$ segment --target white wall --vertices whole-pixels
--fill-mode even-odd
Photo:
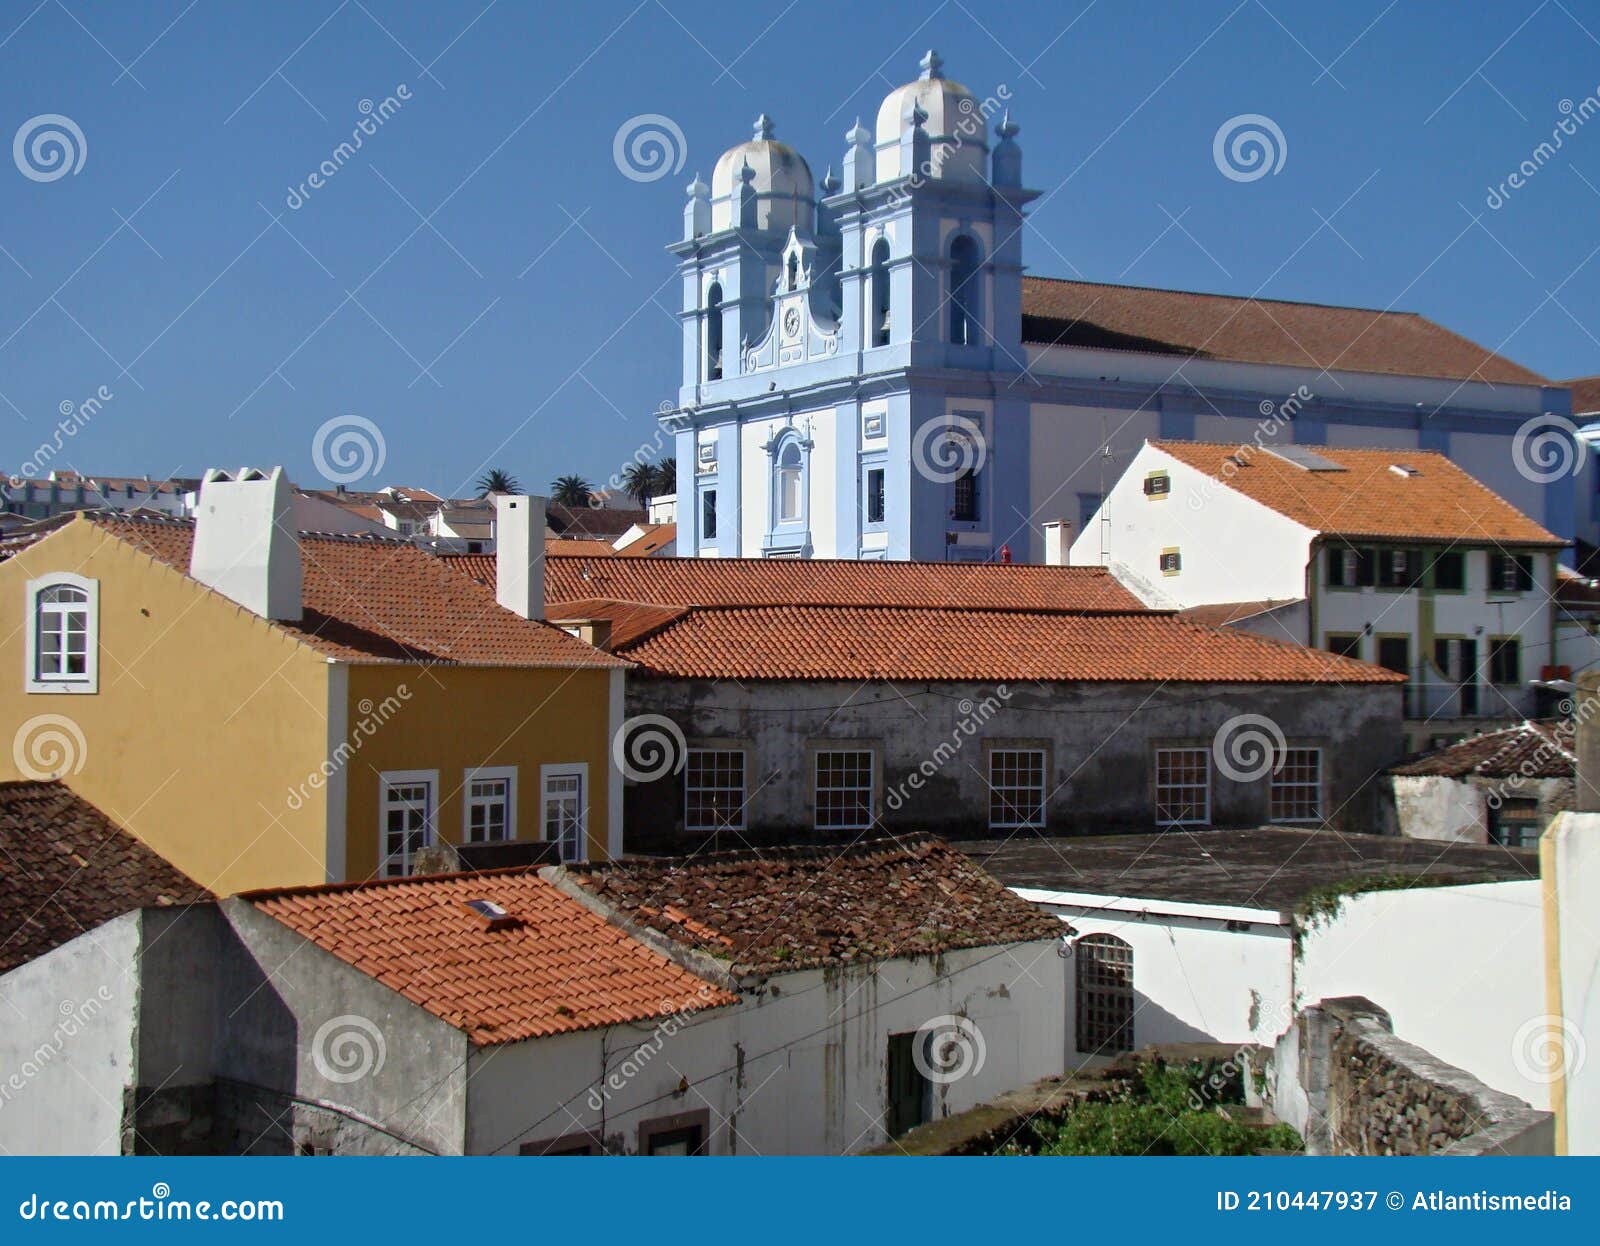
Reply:
[[[1103,513],[1110,523],[1091,522],[1072,544],[1072,562],[1076,565],[1098,565],[1103,534],[1111,560],[1125,565],[1181,606],[1272,599],[1287,600],[1306,596],[1305,574],[1312,533],[1306,528],[1148,444],[1141,449],[1106,498]],[[1166,497],[1146,496],[1143,488],[1148,472],[1166,470],[1172,482]],[[1181,570],[1172,576],[1160,571],[1160,553],[1169,547],[1180,550]]]
[[[0,1128],[0,1154],[120,1155],[125,1091],[136,1085],[137,995],[133,973],[141,937],[140,912],[131,912],[95,929],[0,977]]]
[[[936,1089],[935,1115],[953,1114],[1063,1069],[1066,965],[1050,942],[956,951],[938,959],[897,960],[877,965],[778,975],[763,993],[736,1006],[690,1017],[680,1026],[623,1026],[475,1051],[470,1059],[467,1146],[469,1153],[516,1153],[519,1146],[590,1129],[634,1152],[641,1121],[704,1109],[709,1112],[711,1154],[838,1154],[883,1143],[888,1035],[915,1031],[941,1015],[965,1015],[983,1039],[983,1066]],[[602,1082],[603,1069],[617,1074],[609,1084]],[[644,1048],[650,1055],[626,1063]]]
[[[1600,905],[1600,814],[1561,814],[1541,842],[1541,864],[1547,879],[1546,903],[1554,899],[1554,948],[1556,963],[1549,966],[1553,986],[1559,986],[1559,998],[1553,989],[1547,997],[1547,1011],[1552,1014],[1563,1055],[1566,1150],[1567,1154],[1600,1155],[1600,921],[1596,917]]]
[[[1247,931],[1228,930],[1226,916],[1195,916],[1161,911],[1157,902],[1144,902],[1145,908],[1121,911],[1109,905],[1128,902],[1106,897],[1085,897],[1082,903],[1045,902],[1044,907],[1070,924],[1079,936],[1110,933],[1132,946],[1135,999],[1134,1046],[1180,1042],[1271,1043],[1291,1018],[1291,946],[1288,929],[1262,910]],[[1075,959],[1068,959],[1068,1068],[1105,1062],[1075,1051]],[[1199,911],[1214,906],[1184,906]],[[1024,897],[1038,899],[1031,890]]]
[[[1403,836],[1429,840],[1483,844],[1487,842],[1487,811],[1485,793],[1473,784],[1447,777],[1398,775],[1391,778],[1399,830]]]
[[[1542,919],[1538,880],[1374,892],[1347,898],[1333,921],[1306,934],[1295,975],[1295,997],[1301,1007],[1340,996],[1363,996],[1391,1014],[1395,1034],[1496,1088],[1542,1109],[1549,1107],[1549,1085],[1538,1077],[1528,1055],[1528,1027],[1545,1014]]]

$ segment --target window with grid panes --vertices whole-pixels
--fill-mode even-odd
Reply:
[[[1156,800],[1155,821],[1162,825],[1194,824],[1203,825],[1209,823],[1210,753],[1206,748],[1165,748],[1156,750]]]
[[[867,829],[872,824],[873,792],[873,753],[869,750],[826,750],[817,752],[815,762],[815,825],[818,830]]]
[[[1073,946],[1076,983],[1076,1048],[1080,1053],[1107,1054],[1133,1050],[1133,948],[1125,941],[1112,935],[1096,934],[1079,939]]]
[[[1318,822],[1321,818],[1322,792],[1322,750],[1315,748],[1289,748],[1284,750],[1282,766],[1270,777],[1270,817],[1273,822]]]
[[[989,757],[989,826],[994,829],[1038,829],[1044,826],[1045,752],[1041,749],[997,749],[991,751]]]
[[[694,831],[729,829],[743,829],[745,825],[745,752],[737,749],[690,749],[685,764],[685,828]]]
[[[510,813],[511,781],[508,777],[471,778],[467,785],[467,840],[476,843],[501,842],[511,838]]]

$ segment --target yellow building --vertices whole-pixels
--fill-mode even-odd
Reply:
[[[537,840],[564,859],[605,858],[622,852],[621,780],[609,748],[622,714],[624,663],[542,621],[543,504],[538,498],[500,498],[502,575],[495,589],[472,581],[410,544],[378,538],[294,533],[288,483],[276,473],[208,474],[195,521],[95,513],[76,516],[0,562],[0,672],[0,720],[13,733],[9,750],[0,742],[0,779],[59,778],[191,877],[217,893],[409,873],[419,850],[434,844],[473,845],[479,860],[526,860]]]

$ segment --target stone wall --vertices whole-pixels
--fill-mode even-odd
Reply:
[[[1553,1115],[1491,1088],[1469,1074],[1394,1036],[1389,1015],[1366,999],[1327,999],[1303,1012],[1276,1052],[1276,1105],[1281,1115],[1300,1128],[1309,1153],[1347,1155],[1548,1155],[1554,1153]],[[1304,1108],[1304,1121],[1298,1120],[1289,1100],[1297,1098]]]

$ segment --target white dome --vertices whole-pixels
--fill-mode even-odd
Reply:
[[[793,227],[809,233],[814,223],[814,181],[808,164],[795,149],[773,138],[773,122],[764,114],[757,120],[753,138],[729,149],[717,160],[711,181],[712,229],[716,231],[738,226],[737,195],[743,168],[748,165],[756,201],[756,228],[783,232]]]
[[[922,125],[929,138],[932,168],[923,175],[948,180],[984,180],[988,124],[974,96],[965,86],[943,76],[941,58],[931,49],[923,58],[920,78],[889,92],[880,107],[875,124],[876,178],[879,182],[913,174],[913,169],[901,167],[900,140],[911,123],[912,108],[919,109],[926,119]]]

